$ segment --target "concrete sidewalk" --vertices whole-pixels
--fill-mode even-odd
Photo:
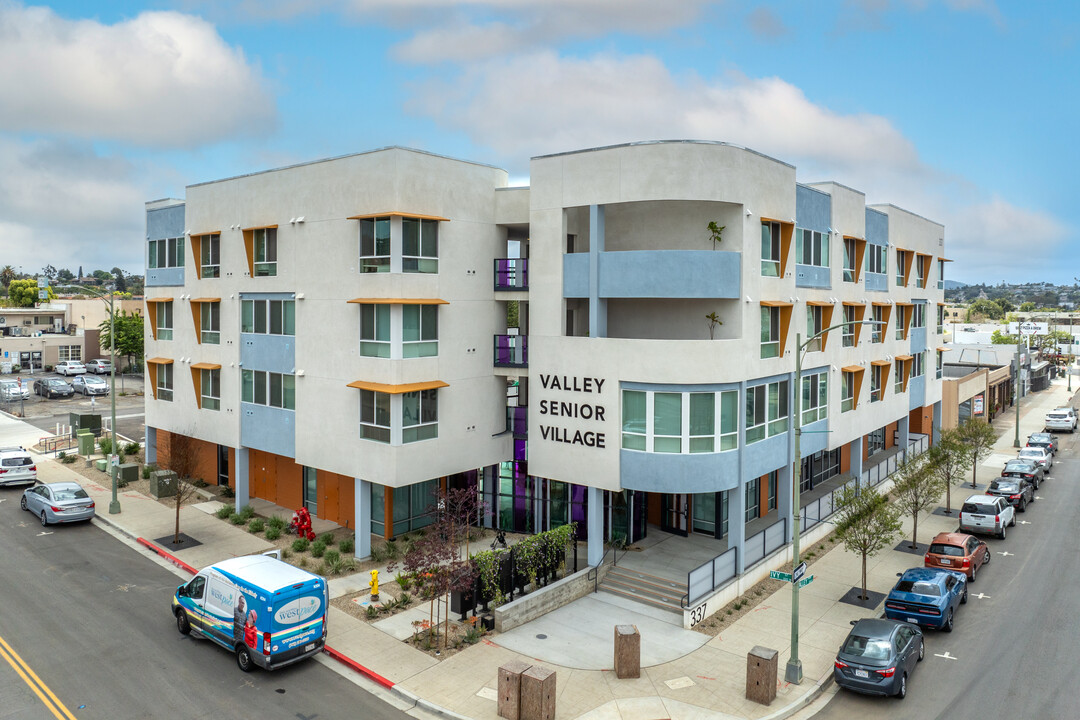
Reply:
[[[557,672],[557,716],[563,718],[643,720],[651,718],[745,718],[749,720],[809,715],[813,710],[802,710],[830,684],[835,650],[850,629],[849,621],[879,613],[839,602],[841,597],[861,580],[860,557],[837,546],[819,556],[810,571],[816,579],[800,592],[800,654],[806,679],[798,686],[783,683],[783,670],[789,655],[791,592],[786,587],[770,596],[716,637],[700,643],[683,643],[684,652],[650,655],[657,663],[643,669],[639,680],[618,680],[612,670],[576,669],[567,658],[573,647],[551,642],[552,618],[541,618],[440,661],[410,646],[381,630],[332,607],[328,643],[336,657],[367,668],[398,695],[431,711],[486,720],[496,718],[497,668],[513,659],[546,666]],[[60,463],[40,457],[39,475],[44,482],[72,479],[82,483],[96,500],[100,520],[133,538],[153,539],[172,534],[174,510],[135,492],[120,492],[121,514],[108,515],[111,492],[101,484],[91,482]],[[181,509],[181,530],[202,544],[175,552],[175,556],[198,568],[229,557],[269,550],[269,543],[195,508]],[[620,609],[592,596],[568,613],[561,633],[589,646],[590,655],[612,658],[612,634]],[[778,649],[780,673],[776,700],[768,708],[745,700],[746,653],[756,644]],[[1022,401],[1021,442],[1029,432],[1041,431],[1045,412],[1070,400],[1063,379]],[[888,549],[869,561],[868,587],[884,593],[894,585],[897,572],[922,563],[920,555]],[[981,485],[996,476],[1005,458],[1014,457],[1012,415],[999,417],[994,427],[1000,435],[993,454],[978,471]],[[641,623],[643,648],[670,645],[687,630],[663,623]],[[919,538],[925,543],[937,533],[956,529],[956,518],[931,513],[919,519]],[[10,425],[18,420],[0,417],[0,440],[28,432]],[[956,509],[968,493],[962,485],[953,489],[952,505]],[[354,578],[332,580],[333,585],[351,584]],[[587,638],[578,631],[588,625],[591,629]],[[903,528],[910,540],[910,517]]]

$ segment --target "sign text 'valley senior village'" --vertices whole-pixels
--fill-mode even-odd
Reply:
[[[564,401],[548,400],[540,400],[540,412],[542,416],[566,418],[589,421],[605,422],[606,407],[594,402],[579,402],[575,399]],[[571,393],[602,394],[605,379],[589,377],[551,375],[539,374],[543,389]],[[542,424],[540,428],[542,440],[599,448],[605,448],[605,434],[601,432],[571,430],[565,426],[547,425]]]

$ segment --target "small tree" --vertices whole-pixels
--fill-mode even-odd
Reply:
[[[951,515],[951,486],[962,479],[967,460],[967,451],[959,436],[958,428],[952,428],[941,432],[939,440],[928,450],[931,471],[940,478],[945,487],[946,495],[946,515]]]
[[[714,221],[710,221],[707,226],[710,233],[710,238],[714,251],[717,245],[722,242],[722,233],[727,226],[720,226]]]
[[[177,478],[177,488],[174,496],[175,518],[174,538],[173,543],[177,545],[180,541],[180,510],[184,503],[193,498],[196,493],[196,487],[188,481],[197,472],[199,460],[199,452],[198,441],[190,435],[194,431],[190,429],[182,434],[170,433],[166,457],[162,465],[176,474]]]
[[[844,542],[846,549],[861,555],[862,573],[861,600],[867,600],[867,559],[875,555],[894,541],[900,532],[899,509],[888,502],[887,496],[883,496],[874,487],[858,489],[848,485],[841,492],[838,501],[836,528],[837,537]]]
[[[917,538],[918,516],[937,502],[944,488],[944,483],[933,467],[933,458],[927,453],[912,458],[902,464],[896,471],[894,489],[897,505],[901,511],[912,516],[913,528],[911,548],[916,550],[918,546]]]
[[[715,330],[717,326],[724,325],[715,311],[713,311],[705,316],[705,317],[709,324],[709,328],[710,340],[714,339]]]
[[[996,434],[991,426],[985,421],[975,418],[969,418],[957,427],[957,437],[966,451],[967,461],[971,463],[972,477],[972,488],[976,487],[977,470],[980,463],[990,455],[993,445],[997,438]]]

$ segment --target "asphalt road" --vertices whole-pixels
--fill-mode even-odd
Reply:
[[[380,700],[340,674],[312,659],[271,673],[257,670],[247,675],[238,669],[233,656],[210,642],[179,635],[169,610],[170,596],[182,579],[94,525],[86,524],[45,528],[17,506],[22,490],[0,488],[0,702],[0,717],[37,720],[43,718],[98,718],[114,720],[164,717],[195,718],[370,718],[380,720],[408,720],[410,716]],[[71,715],[58,710],[49,692]]]
[[[1061,447],[1049,478],[1037,491],[1039,500],[1018,517],[1006,540],[986,539],[994,554],[991,564],[978,572],[977,581],[969,587],[970,600],[958,613],[953,633],[926,631],[926,657],[910,678],[906,700],[871,698],[841,690],[816,717],[825,720],[857,717],[978,719],[997,718],[1079,718],[1076,668],[1080,662],[1080,645],[1075,640],[1080,624],[1080,594],[1077,590],[1080,571],[1076,509],[1080,501],[1080,435],[1059,435]]]
[[[10,413],[25,412],[25,421],[44,431],[42,434],[55,432],[57,423],[69,425],[71,412],[100,414],[104,417],[110,415],[110,397],[98,396],[91,398],[77,393],[73,397],[47,399],[31,394],[30,398],[22,401],[0,402],[0,409]],[[145,434],[145,405],[143,396],[122,394],[124,390],[143,390],[143,376],[116,376],[117,394],[117,433],[131,441],[142,442]],[[25,372],[21,377],[32,393],[33,381],[44,377],[57,378],[69,383],[74,378],[61,376],[54,373],[36,373],[32,376]],[[108,382],[109,376],[100,376]]]

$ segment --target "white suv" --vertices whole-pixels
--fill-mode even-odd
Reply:
[[[0,486],[26,484],[33,485],[37,480],[36,465],[28,452],[21,447],[0,448]]]
[[[72,360],[66,360],[58,363],[55,367],[55,373],[66,376],[73,375],[85,374],[87,371],[85,367],[81,362]]]
[[[965,500],[962,506],[960,517],[960,532],[973,533],[994,534],[1000,539],[1005,539],[1007,526],[1015,526],[1015,511],[1007,498],[987,495],[972,495]]]
[[[1075,409],[1071,407],[1061,407],[1048,412],[1045,417],[1044,428],[1047,432],[1055,430],[1062,431],[1075,432],[1077,425],[1077,415]]]

